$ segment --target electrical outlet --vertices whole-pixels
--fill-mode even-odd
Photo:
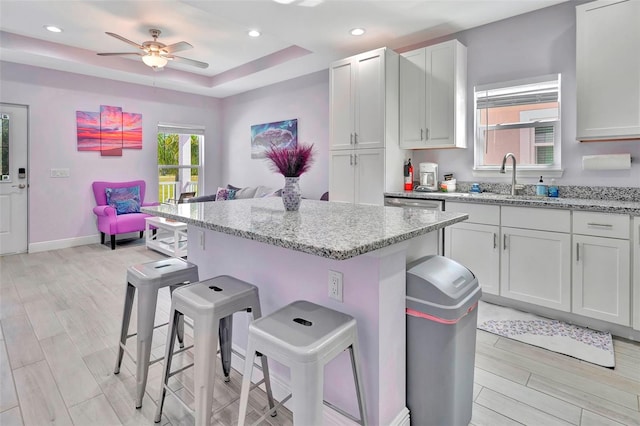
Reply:
[[[343,274],[337,271],[329,270],[328,291],[329,297],[343,303]]]
[[[70,175],[70,170],[67,168],[54,168],[50,169],[50,177],[55,178],[68,178]]]

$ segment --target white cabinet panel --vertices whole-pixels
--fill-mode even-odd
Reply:
[[[384,199],[384,192],[401,191],[403,187],[402,165],[405,158],[405,151],[400,148],[398,142],[398,93],[399,55],[385,47],[331,63],[330,69],[330,162],[329,197],[331,201],[339,201],[383,205]]]
[[[506,297],[569,312],[571,308],[571,283],[570,276],[571,260],[570,235],[561,233],[502,227],[503,248],[501,262],[501,281],[500,294]]]
[[[351,60],[343,60],[332,64],[330,75],[330,149],[348,149],[352,148],[354,127],[355,101],[355,92],[353,82],[354,65]]]
[[[630,326],[630,288],[629,241],[616,239],[579,235],[574,235],[574,242],[576,251],[573,269],[573,312],[579,314],[627,326]]]
[[[353,150],[336,150],[330,152],[330,193],[331,201],[354,202],[355,196],[355,169],[353,165]]]
[[[561,232],[567,233],[571,232],[571,215],[569,210],[534,208],[518,207],[502,206],[501,211],[501,225],[509,227],[550,231]]]
[[[633,328],[640,331],[640,217],[635,217],[633,221],[633,250],[632,248],[633,256],[633,287],[631,291],[632,300],[633,300],[632,306],[633,312]]]
[[[625,1],[596,1],[576,6],[576,39],[577,121],[577,140],[605,140],[636,139],[640,138],[640,53],[640,1],[634,0]]]
[[[362,204],[384,205],[384,176],[381,172],[384,168],[384,149],[367,149],[365,150],[356,150],[354,154],[354,167],[356,176],[355,181],[355,193],[354,202]]]
[[[499,264],[500,260],[499,231],[499,226],[476,224],[460,223],[445,228],[445,256],[455,260],[469,269],[477,277],[483,293],[499,295]]]
[[[629,239],[629,215],[610,214],[597,212],[587,212],[575,211],[573,214],[573,233],[578,234],[607,237],[612,238]]]
[[[456,40],[450,41],[403,53],[400,62],[400,146],[405,149],[442,148],[466,148],[466,47]]]
[[[464,203],[445,201],[445,210],[453,212],[463,212],[469,214],[469,219],[464,223],[475,223],[495,225],[500,225],[500,206],[496,205],[489,205],[466,203]]]

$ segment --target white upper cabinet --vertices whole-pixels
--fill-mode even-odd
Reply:
[[[385,147],[385,123],[386,101],[385,97],[386,57],[389,53],[384,48],[368,52],[335,62],[330,67],[330,99],[331,109],[330,118],[331,122],[330,149],[381,148]]]
[[[443,43],[403,53],[400,59],[400,146],[404,149],[445,148],[466,148],[466,47],[456,40],[452,40]]]
[[[606,1],[602,0],[576,6],[577,44],[576,72],[577,82],[577,139],[581,141],[604,140],[640,139],[640,1],[635,0],[617,1]]]
[[[400,148],[398,141],[398,95],[399,55],[385,47],[333,62],[330,67],[330,166],[329,195],[331,201],[339,201],[382,205],[384,200],[384,192],[403,191],[403,166],[405,159],[405,151]]]

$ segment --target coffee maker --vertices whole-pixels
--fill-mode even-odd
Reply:
[[[427,192],[438,191],[438,163],[419,163],[419,172],[420,184],[413,190],[418,191]]]

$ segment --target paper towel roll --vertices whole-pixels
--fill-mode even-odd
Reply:
[[[631,154],[609,154],[607,155],[590,155],[582,157],[582,170],[623,170],[631,168]]]

